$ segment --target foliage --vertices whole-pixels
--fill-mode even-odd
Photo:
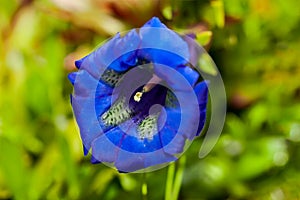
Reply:
[[[160,17],[168,26],[180,32],[193,32],[199,36],[199,40],[209,51],[221,72],[227,92],[228,110],[226,122],[222,135],[212,152],[204,159],[196,159],[202,139],[196,140],[186,152],[186,164],[179,199],[299,199],[300,176],[298,172],[300,165],[300,103],[300,71],[298,49],[300,49],[300,9],[296,0],[223,0],[200,1],[194,0],[165,0],[161,1],[133,0],[91,0],[87,1],[55,0],[40,0],[6,1],[2,0],[0,10],[0,28],[1,32],[0,51],[0,199],[121,199],[141,199],[143,176],[139,174],[121,174],[103,165],[91,165],[88,158],[83,158],[80,139],[69,102],[71,87],[65,76],[74,69],[74,60],[84,56],[105,39],[117,32],[141,25],[153,15]],[[145,177],[148,184],[148,199],[164,199],[168,168],[161,170],[149,173]]]

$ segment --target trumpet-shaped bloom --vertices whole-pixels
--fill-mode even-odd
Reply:
[[[75,63],[78,71],[69,74],[68,78],[74,86],[74,91],[70,98],[76,120],[79,127],[85,155],[91,150],[93,164],[101,162],[109,164],[122,172],[130,172],[152,168],[174,161],[183,153],[187,141],[192,141],[202,131],[206,117],[206,107],[208,95],[207,83],[201,80],[199,74],[191,65],[190,47],[182,37],[171,30],[154,17],[139,29],[133,29],[123,36],[118,34],[93,52]]]

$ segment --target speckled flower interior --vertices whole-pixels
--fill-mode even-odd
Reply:
[[[202,131],[206,117],[206,107],[208,95],[207,83],[201,80],[199,73],[194,69],[192,61],[195,57],[192,46],[182,37],[162,24],[159,19],[154,17],[139,29],[133,29],[123,36],[118,34],[93,52],[75,63],[79,71],[69,74],[68,78],[74,86],[74,91],[71,97],[71,104],[79,127],[85,155],[91,150],[91,159],[92,163],[104,162],[122,172],[130,172],[154,168],[175,161],[183,152],[188,141],[192,141]]]

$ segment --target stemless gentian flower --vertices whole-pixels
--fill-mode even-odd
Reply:
[[[206,107],[208,95],[207,82],[201,80],[199,73],[195,70],[193,60],[195,56],[191,45],[182,37],[162,24],[158,18],[154,17],[139,29],[133,29],[123,36],[118,34],[93,52],[75,63],[78,71],[69,74],[68,78],[74,86],[74,91],[71,97],[71,103],[79,127],[85,155],[91,150],[91,163],[97,163],[101,162],[112,166],[122,172],[147,171],[159,168],[179,158],[189,142],[199,135],[204,125],[206,117]]]

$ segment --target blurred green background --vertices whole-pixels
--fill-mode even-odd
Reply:
[[[141,199],[142,174],[119,174],[114,170],[102,165],[93,165],[83,156],[81,141],[74,121],[69,99],[72,88],[66,77],[68,73],[75,70],[74,61],[85,55],[106,39],[118,32],[140,26],[153,16],[157,16],[172,29],[182,32],[194,32],[199,36],[198,41],[204,45],[215,61],[222,75],[226,87],[228,103],[227,118],[223,132],[217,144],[211,153],[203,159],[197,159],[202,137],[194,142],[186,153],[187,159],[179,199],[268,199],[273,200],[300,199],[300,146],[300,36],[300,8],[298,0],[161,0],[10,0],[0,0],[0,173],[0,199]],[[146,174],[146,180],[148,184],[148,199],[163,199],[168,168],[160,170]]]

